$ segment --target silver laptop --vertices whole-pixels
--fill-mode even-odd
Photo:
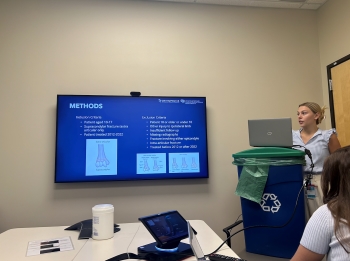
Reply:
[[[279,118],[277,119],[264,119],[248,120],[249,142],[250,146],[255,147],[290,147],[293,145],[292,130],[292,122],[291,118]]]
[[[200,246],[196,236],[193,231],[191,227],[189,222],[187,220],[188,232],[189,238],[189,242],[195,257],[197,261],[204,261],[210,260],[206,258]]]

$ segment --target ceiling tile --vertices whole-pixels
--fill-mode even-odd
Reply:
[[[307,0],[306,3],[313,4],[322,4],[326,2],[328,0]]]
[[[301,9],[311,9],[315,10],[319,8],[321,6],[318,4],[303,4],[301,7]]]
[[[194,0],[154,0],[152,1],[165,2],[174,2],[189,3],[193,3],[196,1]]]
[[[244,6],[249,6],[249,1],[245,0],[215,0],[215,4],[213,0],[196,0],[196,3],[201,4],[210,4],[227,5]]]
[[[283,2],[279,2],[261,1],[251,1],[250,4],[250,6],[257,7],[264,7],[281,8],[300,8],[302,4],[303,3],[299,3]]]
[[[203,4],[222,5],[240,6],[255,7],[280,8],[297,9],[309,9],[316,10],[328,0],[144,0],[147,1],[172,2],[189,3]]]

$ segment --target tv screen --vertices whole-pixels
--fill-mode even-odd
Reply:
[[[55,176],[55,183],[72,182],[111,181],[130,180],[164,179],[208,178],[207,130],[206,121],[206,97],[148,97],[85,95],[57,95],[56,149]]]

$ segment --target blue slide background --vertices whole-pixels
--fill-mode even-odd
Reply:
[[[75,95],[58,95],[57,100],[56,152],[55,182],[74,182],[97,181],[124,180],[181,178],[208,178],[207,136],[206,121],[206,97],[146,97]],[[171,146],[171,148],[150,148],[150,129],[149,116],[156,116],[165,117],[167,121],[192,121],[190,128],[179,128],[178,137],[198,137],[198,140],[181,141],[181,146]],[[115,154],[112,149],[105,146],[107,157],[111,163],[115,162],[115,166],[109,165],[111,171],[107,171],[102,175],[95,175],[94,168],[89,162],[95,163],[96,159],[92,160],[96,155],[90,154],[90,146],[98,139],[111,141],[115,140]],[[190,172],[172,173],[169,169],[169,153],[197,153],[199,165],[198,171]],[[147,155],[152,154],[166,155],[159,157],[163,160],[161,171],[154,173],[138,173],[138,155]],[[115,128],[95,129],[96,133],[110,133],[108,137],[84,136],[85,130],[84,121],[97,121],[93,119],[77,119],[82,116],[91,118],[97,117],[99,121],[108,122],[101,125],[115,125],[128,127]],[[79,103],[95,105],[90,108],[72,108],[71,104],[79,104]],[[184,146],[196,145],[192,147],[180,148]],[[95,154],[97,149],[91,149]],[[116,159],[110,161],[110,157]],[[154,162],[149,162],[152,166]],[[158,118],[153,120],[160,121]]]

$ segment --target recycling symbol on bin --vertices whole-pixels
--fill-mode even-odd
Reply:
[[[262,196],[261,200],[260,205],[263,211],[275,213],[280,209],[281,204],[279,200],[278,200],[276,195],[274,194],[266,193]],[[272,202],[273,206],[265,205],[272,200]],[[271,203],[269,204],[271,205]]]

